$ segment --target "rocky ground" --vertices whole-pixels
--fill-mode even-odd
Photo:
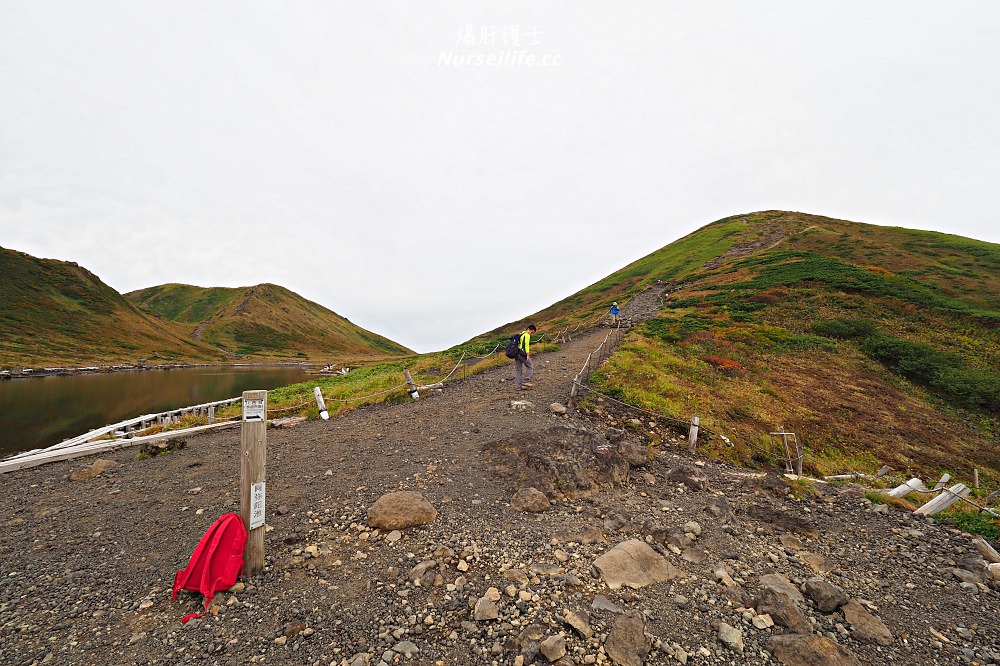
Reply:
[[[239,430],[190,437],[182,450],[137,461],[134,449],[105,456],[115,463],[96,477],[73,481],[92,459],[61,462],[0,476],[0,661],[5,664],[454,664],[976,664],[1000,664],[1000,592],[968,536],[937,522],[866,501],[860,486],[821,484],[810,499],[795,499],[782,476],[763,476],[688,454],[684,435],[644,416],[617,412],[607,404],[588,414],[550,412],[551,403],[566,403],[572,377],[607,332],[600,328],[537,358],[534,390],[514,393],[511,365],[454,382],[413,402],[360,409],[340,418],[268,431],[266,565],[263,574],[216,595],[206,617],[181,625],[181,618],[199,608],[202,597],[185,591],[172,600],[171,586],[205,529],[222,513],[239,510]],[[429,523],[392,530],[396,515],[369,514],[377,499],[396,490],[418,493],[433,506]]]

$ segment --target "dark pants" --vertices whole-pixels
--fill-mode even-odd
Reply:
[[[525,358],[518,356],[515,360],[515,388],[519,390],[522,386],[522,366],[526,369],[526,373],[523,378],[524,381],[528,381],[531,379],[533,368],[532,362],[529,358]]]

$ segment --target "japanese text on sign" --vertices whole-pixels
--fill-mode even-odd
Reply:
[[[265,488],[266,482],[259,482],[251,485],[250,518],[250,523],[249,527],[251,530],[265,525]]]
[[[244,399],[243,404],[243,422],[254,421],[265,421],[265,416],[264,399]]]

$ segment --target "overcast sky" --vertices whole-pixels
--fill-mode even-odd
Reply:
[[[715,219],[758,210],[789,209],[863,222],[936,230],[1000,243],[1000,66],[1000,2],[833,2],[319,2],[60,2],[0,0],[0,245],[37,256],[79,262],[121,293],[168,282],[231,287],[276,282],[418,352],[439,350],[541,309]]]

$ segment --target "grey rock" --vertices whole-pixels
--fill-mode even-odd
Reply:
[[[670,471],[667,478],[676,483],[682,483],[690,489],[697,491],[707,490],[708,486],[708,480],[704,473],[695,468],[683,466],[685,467],[676,468]]]
[[[783,594],[796,603],[804,603],[805,599],[799,589],[790,582],[787,577],[781,574],[767,574],[760,577],[759,581],[762,588],[774,590],[779,593]]]
[[[566,610],[563,615],[565,622],[578,632],[584,639],[588,639],[592,637],[594,632],[589,621],[589,616],[585,612],[574,610]]]
[[[756,609],[758,614],[768,614],[776,624],[791,629],[797,633],[811,633],[811,626],[797,605],[786,595],[773,588],[765,588],[760,593],[756,601]]]
[[[614,613],[619,614],[624,612],[623,609],[618,606],[602,595],[598,595],[594,599],[591,606],[594,610]]]
[[[733,627],[723,621],[719,626],[718,634],[720,641],[730,649],[735,652],[742,655],[744,652],[744,642],[743,635],[741,630]]]
[[[499,611],[495,602],[485,597],[481,597],[477,601],[474,608],[474,619],[477,621],[485,621],[494,620],[499,617]]]
[[[818,610],[825,613],[829,613],[834,611],[848,602],[849,598],[845,591],[841,588],[821,578],[814,578],[806,581],[805,586],[806,592],[815,604]]]
[[[637,589],[655,583],[670,580],[681,574],[664,558],[655,552],[645,542],[633,539],[620,544],[601,556],[593,563],[611,589],[618,589],[625,585]]]
[[[841,608],[846,620],[852,627],[851,637],[861,642],[876,642],[883,645],[888,645],[892,643],[893,637],[891,632],[881,619],[871,614],[857,600],[851,600]]]

